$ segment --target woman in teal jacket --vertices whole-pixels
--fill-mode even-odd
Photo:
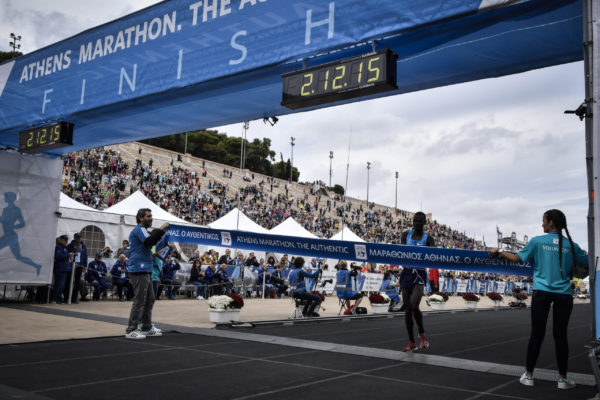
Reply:
[[[546,235],[538,236],[531,239],[523,249],[516,254],[506,252],[494,248],[490,250],[490,255],[507,259],[514,262],[524,262],[531,261],[535,263],[533,274],[534,280],[531,304],[531,318],[532,328],[527,351],[526,372],[520,377],[520,383],[529,386],[534,386],[533,373],[539,354],[545,333],[547,319],[551,304],[553,308],[553,331],[559,375],[557,386],[560,389],[570,389],[575,387],[575,383],[567,378],[568,357],[569,353],[567,335],[568,323],[573,307],[573,294],[570,284],[575,266],[588,268],[588,256],[571,238],[564,213],[555,208],[544,213],[542,226]],[[567,237],[562,234],[563,228]]]

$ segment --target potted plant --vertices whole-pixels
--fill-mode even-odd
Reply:
[[[440,292],[436,292],[432,294],[427,298],[427,302],[433,310],[443,310],[445,306],[445,304],[448,300],[448,296],[446,293]]]
[[[233,294],[211,296],[207,302],[209,306],[210,321],[217,323],[227,323],[233,321],[239,321],[239,315],[241,308],[245,305],[243,300],[239,295],[231,293]]]
[[[371,308],[374,314],[383,314],[388,312],[389,308],[390,298],[386,295],[381,293],[373,292],[369,297]]]
[[[479,296],[473,293],[465,293],[462,297],[465,301],[467,305],[468,308],[475,309],[477,308],[477,303],[479,302],[480,298]]]
[[[488,298],[493,301],[494,305],[496,308],[500,306],[500,302],[504,301],[503,300],[503,296],[500,294],[496,292],[489,292],[487,295]]]
[[[525,302],[526,299],[527,301],[528,296],[526,294],[522,293],[515,293],[515,297],[517,301],[521,302]]]

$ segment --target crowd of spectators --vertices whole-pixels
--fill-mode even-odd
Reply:
[[[297,185],[295,192],[291,190],[288,182],[280,188],[275,179],[252,174],[237,187],[232,182],[233,171],[226,168],[214,171],[213,178],[207,175],[208,164],[199,159],[195,168],[184,168],[178,162],[159,168],[153,160],[143,162],[141,157],[126,159],[123,154],[112,148],[95,148],[67,154],[63,158],[63,192],[81,203],[97,209],[103,209],[111,206],[135,191],[140,190],[152,201],[172,214],[192,223],[206,225],[216,220],[237,206],[254,221],[267,229],[271,229],[290,216],[306,229],[319,237],[329,238],[340,230],[343,222],[356,234],[368,242],[387,243],[399,243],[401,232],[409,228],[411,213],[353,199],[333,193],[328,196],[324,190],[314,190],[316,185],[308,186]],[[472,249],[477,246],[472,239],[446,225],[430,220],[425,228],[435,239],[439,245],[448,248],[465,248]]]

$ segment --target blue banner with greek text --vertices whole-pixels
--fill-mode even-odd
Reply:
[[[417,267],[492,273],[513,275],[532,276],[533,272],[533,263],[513,263],[503,259],[490,258],[487,252],[413,246],[341,241],[324,239],[312,239],[296,237],[227,230],[219,230],[208,228],[171,225],[166,237],[169,242],[189,243],[248,250],[266,251],[312,257],[318,257]]]

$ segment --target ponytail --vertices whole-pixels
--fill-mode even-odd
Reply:
[[[544,215],[548,221],[552,221],[554,226],[558,230],[559,252],[559,264],[561,276],[566,277],[563,276],[562,261],[562,246],[563,238],[562,231],[564,228],[565,231],[571,246],[571,252],[573,260],[573,266],[572,270],[573,271],[576,265],[576,257],[574,244],[571,237],[567,227],[566,217],[563,212],[557,209],[552,209],[545,212]],[[572,277],[572,271],[571,276]]]

